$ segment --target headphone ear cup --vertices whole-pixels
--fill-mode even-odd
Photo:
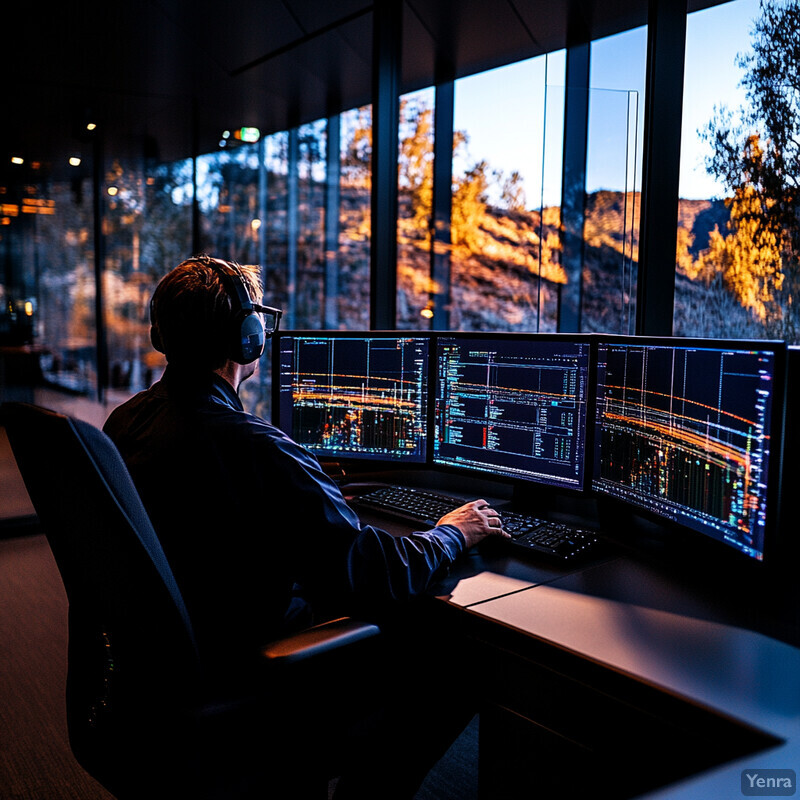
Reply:
[[[234,344],[233,360],[241,364],[249,364],[261,357],[265,346],[265,333],[263,323],[259,315],[253,311],[244,315],[234,329],[237,335],[237,340]]]

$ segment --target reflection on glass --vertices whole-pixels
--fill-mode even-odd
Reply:
[[[97,387],[97,337],[95,321],[95,280],[93,254],[93,225],[91,183],[89,179],[78,179],[71,184],[63,183],[53,184],[46,193],[53,202],[54,215],[35,215],[35,237],[31,235],[30,241],[35,243],[35,253],[30,251],[15,292],[35,298],[34,341],[45,350],[41,362],[44,379],[48,382],[79,394],[95,394]],[[28,224],[33,220],[22,218],[19,223]],[[27,231],[19,230],[20,235],[25,236]]]
[[[146,388],[159,378],[165,363],[163,355],[151,349],[149,333],[149,302],[156,285],[162,276],[188,256],[191,239],[191,164],[185,161],[142,169],[140,165],[127,166],[115,161],[109,177],[117,191],[106,200],[104,223],[106,256],[103,283],[105,324],[109,369],[109,389],[117,398]]]

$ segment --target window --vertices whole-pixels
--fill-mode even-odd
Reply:
[[[560,220],[564,79],[565,60],[563,50],[456,81],[454,126],[450,327],[467,330],[555,330],[559,288],[566,280],[560,261]]]
[[[163,355],[154,351],[150,343],[149,301],[156,286],[163,275],[190,254],[191,238],[191,192],[187,192],[192,180],[190,162],[183,161],[157,166],[112,164],[108,170],[104,212],[105,256],[102,287],[109,370],[109,391],[120,397],[142,390],[159,378],[165,364]]]
[[[434,101],[434,89],[427,88],[400,98],[397,245],[397,327],[401,329],[419,329],[427,326],[426,314],[432,289],[430,277],[430,227],[433,193]]]
[[[369,324],[371,141],[371,110],[368,106],[267,137],[262,143],[263,168],[258,178],[260,198],[253,235],[258,244],[257,262],[263,267],[266,302],[284,308],[284,328],[367,328]],[[240,393],[246,409],[264,416],[270,416],[270,351],[267,347],[257,375],[243,385]]]
[[[21,268],[9,290],[9,299],[31,303],[33,341],[42,348],[41,368],[46,381],[78,394],[92,394],[97,390],[97,327],[95,323],[96,284],[94,266],[94,233],[91,180],[78,176],[71,184],[59,183],[49,187],[28,185],[25,190],[28,198],[52,204],[53,214],[25,215],[14,222],[13,236],[27,253],[20,252],[17,261]]]
[[[242,263],[258,263],[259,251],[258,245],[259,237],[258,224],[253,223],[259,219],[259,162],[261,146],[260,142],[251,144],[227,145],[226,149],[199,157],[197,167],[197,187],[200,216],[200,250],[216,257],[233,260]]]
[[[730,338],[784,338],[793,342],[800,341],[796,303],[798,264],[798,241],[796,175],[798,117],[794,89],[797,79],[796,41],[798,35],[796,5],[766,2],[783,28],[775,31],[762,13],[758,0],[737,0],[688,15],[686,49],[675,297],[673,328],[676,335],[715,336]],[[780,108],[780,99],[788,99],[788,113],[778,121],[773,112]],[[754,67],[764,67],[759,77]],[[760,50],[759,41],[769,45]]]
[[[370,310],[371,168],[372,144],[372,118],[371,105],[343,112],[340,119],[339,231],[334,273],[337,281],[331,280],[325,303],[334,304],[335,310],[329,317],[330,328],[369,329]]]
[[[634,324],[639,210],[641,98],[645,70],[646,28],[592,43],[591,89],[565,88],[567,55],[564,50],[464,78],[455,83],[448,291],[434,284],[431,274],[431,212],[433,183],[434,93],[432,88],[403,97],[401,104],[398,246],[398,324],[416,328],[435,313],[434,303],[447,297],[446,328],[469,330],[588,330],[630,332]],[[565,110],[568,97],[582,112],[567,135],[580,142],[578,171],[564,165]],[[574,181],[562,193],[562,170]],[[573,316],[568,318],[561,307],[573,301]],[[568,196],[570,214],[565,217],[561,195]]]
[[[636,29],[592,42],[591,51],[586,186],[583,238],[584,244],[581,329],[590,332],[634,333],[642,157],[640,143],[642,137],[646,62],[647,28],[641,27]]]

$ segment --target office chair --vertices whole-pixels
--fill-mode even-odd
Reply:
[[[222,685],[208,671],[194,637],[192,623],[160,543],[117,449],[103,432],[82,421],[29,404],[3,403],[0,414],[19,468],[61,574],[69,604],[67,715],[70,745],[78,763],[117,798],[159,798],[326,797],[328,777],[335,775],[335,765],[328,763],[329,735],[336,736],[337,715],[351,713],[352,693],[337,683],[379,639],[377,626],[343,617],[265,646],[242,671],[255,677],[236,686]]]

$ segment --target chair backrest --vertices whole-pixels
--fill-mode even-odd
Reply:
[[[151,726],[161,724],[169,714],[189,706],[199,678],[199,658],[188,613],[160,543],[116,447],[102,431],[82,421],[29,404],[4,403],[0,412],[17,464],[60,571],[69,602],[69,658],[67,708],[71,745],[80,762],[90,761],[124,727],[129,738],[137,728],[135,721],[149,718]]]

